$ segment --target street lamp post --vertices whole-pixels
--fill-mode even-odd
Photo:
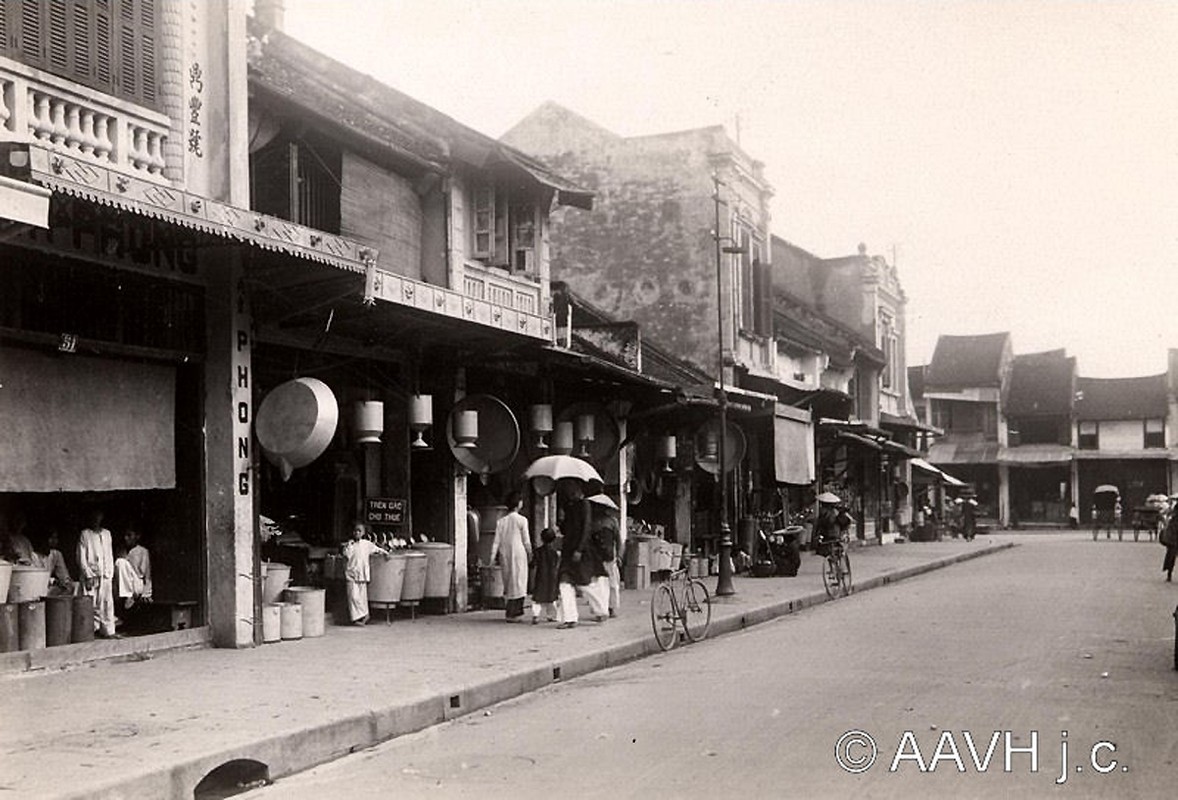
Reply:
[[[715,246],[717,291],[718,371],[719,429],[718,476],[721,490],[720,507],[720,522],[719,569],[715,596],[726,596],[734,594],[731,554],[733,543],[728,517],[729,497],[726,469],[727,450],[727,396],[725,386],[724,322],[723,279],[723,253],[733,254],[746,252],[730,237],[722,236],[720,232],[720,187],[722,183],[717,174],[713,172],[715,224],[713,235]],[[723,241],[728,241],[730,245],[724,246]]]

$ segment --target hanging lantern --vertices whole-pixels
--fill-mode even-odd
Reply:
[[[574,427],[572,421],[562,421],[556,423],[552,438],[552,442],[551,449],[554,454],[559,454],[566,455],[572,452],[574,444]]]
[[[538,404],[530,406],[530,428],[537,436],[536,448],[541,450],[549,448],[544,436],[553,432],[552,406],[548,404]]]
[[[576,441],[580,446],[579,456],[584,458],[589,456],[588,446],[594,441],[595,435],[595,417],[591,414],[581,414],[576,417],[575,426],[575,437]]]
[[[675,435],[664,435],[658,440],[657,447],[657,456],[662,462],[661,470],[667,474],[674,471],[671,463],[677,456],[677,441]]]
[[[423,433],[431,427],[433,422],[432,407],[432,395],[410,395],[408,418],[409,428],[414,432],[415,436],[411,443],[411,448],[421,450],[430,449],[430,445],[424,438]]]
[[[478,426],[478,410],[462,410],[455,415],[453,431],[456,447],[471,449],[476,448],[479,433]]]
[[[718,432],[709,429],[704,437],[702,453],[700,457],[701,461],[712,463],[718,462],[719,458],[719,449]]]
[[[362,401],[354,404],[353,411],[353,427],[355,442],[359,444],[380,443],[384,427],[384,420],[383,401]]]

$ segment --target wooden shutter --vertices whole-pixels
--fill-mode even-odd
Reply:
[[[17,38],[14,49],[20,60],[34,66],[46,66],[44,56],[45,49],[43,41],[43,8],[38,0],[18,0],[19,8],[19,15],[15,21],[18,25]]]
[[[485,184],[475,186],[473,193],[473,208],[472,253],[474,257],[482,259],[489,258],[494,254],[495,236],[495,195],[493,187]]]
[[[117,76],[119,92],[123,97],[151,106],[155,105],[157,100],[156,79],[156,0],[118,0],[117,35]]]
[[[756,308],[755,333],[770,337],[773,333],[773,300],[771,264],[764,262],[757,258],[753,264],[753,268],[756,285]]]

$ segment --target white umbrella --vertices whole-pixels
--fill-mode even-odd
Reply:
[[[585,460],[569,455],[549,455],[537,459],[523,472],[523,477],[534,481],[533,486],[539,495],[544,496],[552,493],[558,480],[569,479],[581,481],[584,485],[584,494],[593,495],[600,493],[604,482],[595,468]]]
[[[1112,493],[1119,494],[1119,489],[1115,486],[1105,484],[1107,485],[1100,485],[1094,489],[1094,494],[1101,493]]]
[[[616,511],[620,510],[617,504],[607,495],[603,493],[599,493],[587,498],[588,502],[594,503]]]
[[[836,504],[841,502],[841,498],[832,492],[827,491],[817,496],[817,501],[821,503]]]

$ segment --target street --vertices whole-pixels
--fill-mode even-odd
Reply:
[[[1156,797],[1172,786],[1178,754],[1178,674],[1172,669],[1176,585],[1163,583],[1157,543],[1092,541],[1088,533],[1022,534],[1019,547],[785,617],[768,624],[564,683],[316,768],[244,796],[258,798],[345,797],[655,797],[1040,796],[1052,791],[1071,797]]]

